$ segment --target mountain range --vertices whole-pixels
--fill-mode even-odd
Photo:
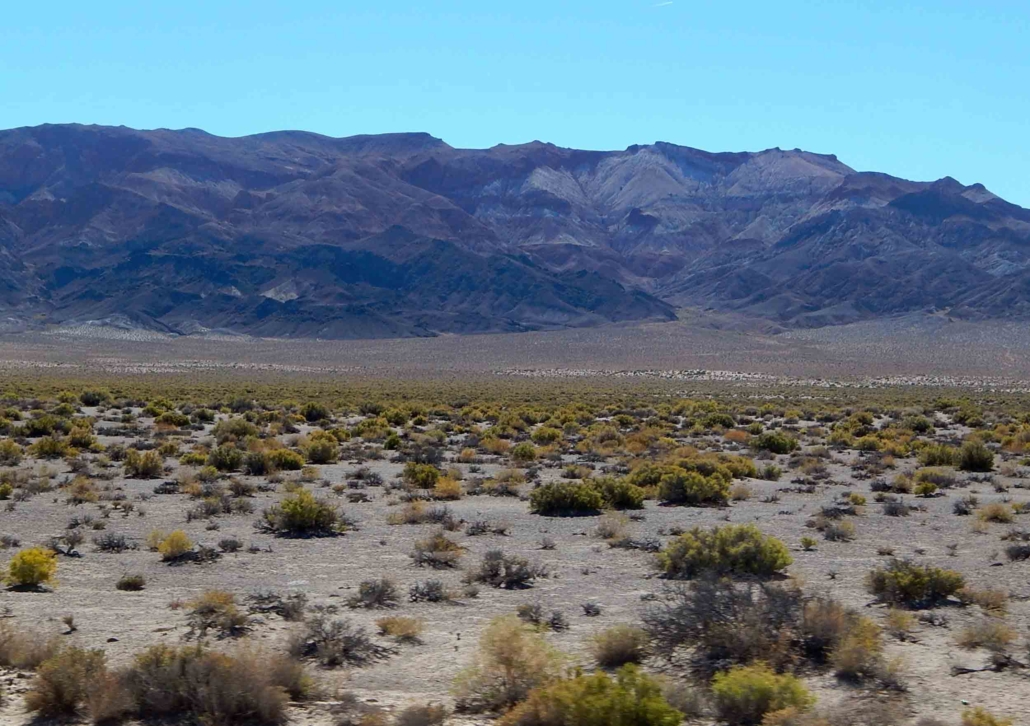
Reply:
[[[8,328],[107,321],[178,333],[221,330],[265,336],[364,338],[532,330],[675,318],[681,307],[717,311],[789,327],[811,327],[928,310],[968,319],[1030,317],[1030,211],[1009,203],[977,184],[967,187],[950,178],[924,183],[852,169],[834,157],[797,150],[715,153],[663,143],[612,151],[581,151],[538,142],[480,150],[458,149],[423,133],[332,138],[294,130],[227,139],[194,129],[140,131],[122,127],[49,125],[0,131],[0,315]]]

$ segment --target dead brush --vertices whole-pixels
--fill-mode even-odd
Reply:
[[[345,620],[331,620],[325,615],[320,613],[307,620],[304,629],[294,634],[289,647],[290,653],[297,658],[312,658],[325,667],[336,667],[344,665],[362,666],[387,658],[394,653],[392,649],[376,644],[365,630]]]
[[[446,536],[445,531],[442,529],[435,532],[427,538],[416,541],[410,556],[416,566],[439,569],[455,568],[465,551],[463,547]]]
[[[55,654],[60,646],[60,641],[55,637],[48,637],[34,630],[17,627],[12,623],[5,620],[0,620],[0,666],[28,670],[34,670],[43,662]]]
[[[391,616],[376,620],[376,625],[381,635],[390,637],[400,643],[419,644],[425,627],[423,621],[417,618],[398,616]]]

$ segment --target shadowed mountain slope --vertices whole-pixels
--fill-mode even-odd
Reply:
[[[174,131],[67,125],[0,131],[0,313],[29,321],[68,322],[118,317],[146,327],[186,331],[218,327],[260,335],[350,338],[531,330],[672,317],[675,306],[698,306],[762,317],[786,325],[814,326],[921,310],[947,309],[964,318],[1030,316],[1030,211],[1005,202],[977,184],[966,188],[950,178],[923,184],[851,169],[833,157],[792,150],[717,154],[661,143],[614,152],[577,151],[537,142],[482,150],[457,150],[426,134],[395,134],[335,139],[299,131],[225,139],[192,129]]]

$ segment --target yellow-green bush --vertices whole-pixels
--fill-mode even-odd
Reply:
[[[782,432],[773,431],[766,432],[752,438],[750,443],[751,447],[757,450],[762,450],[777,454],[788,454],[798,448],[798,444],[797,440]]]
[[[728,498],[731,478],[717,471],[707,476],[697,471],[686,471],[677,467],[662,476],[658,484],[658,498],[668,504],[695,506],[710,504],[725,504]]]
[[[997,716],[981,707],[974,708],[965,710],[962,714],[962,726],[1013,726],[1013,720]]]
[[[887,566],[873,569],[866,577],[867,589],[882,602],[909,607],[928,607],[939,603],[954,595],[964,587],[963,576],[957,572],[928,565],[920,565],[902,560],[892,560]]]
[[[281,503],[265,510],[259,523],[263,530],[282,536],[302,537],[307,536],[330,536],[342,533],[345,527],[339,513],[335,507],[327,502],[315,498],[311,492],[305,489],[299,489],[295,494],[285,497]]]
[[[436,467],[429,464],[421,464],[410,461],[405,465],[402,475],[405,483],[414,488],[427,489],[432,489],[440,478],[440,471]]]
[[[304,457],[297,452],[284,448],[278,448],[267,452],[266,456],[274,469],[280,471],[298,471],[302,469],[304,465]]]
[[[157,550],[160,554],[163,561],[173,561],[182,557],[193,550],[194,544],[182,530],[175,530],[163,538],[157,545]]]
[[[499,726],[674,726],[681,723],[683,715],[666,701],[659,683],[632,665],[626,665],[619,670],[613,679],[603,672],[587,675],[577,675],[534,690],[525,702],[517,706],[500,720]]]
[[[733,725],[750,726],[760,723],[767,713],[793,708],[803,711],[811,707],[816,701],[799,679],[789,674],[778,674],[765,664],[758,663],[748,666],[738,666],[728,671],[716,674],[712,682],[712,692],[715,709],[721,720]]]
[[[978,472],[989,472],[993,469],[994,453],[979,441],[967,441],[962,446],[958,456],[958,468],[965,471]]]
[[[56,553],[48,549],[36,547],[23,550],[15,554],[8,564],[7,573],[4,579],[7,584],[16,587],[33,588],[48,584],[53,584],[57,568],[57,560]]]
[[[605,507],[619,510],[628,509],[641,509],[645,496],[645,492],[642,488],[631,483],[626,478],[603,477],[596,479],[590,479],[585,482],[597,490],[604,502]]]
[[[658,556],[659,565],[667,577],[678,579],[690,579],[703,574],[769,576],[789,566],[793,561],[785,544],[776,538],[764,534],[754,525],[738,525],[730,524],[706,530],[696,527],[671,541]]]
[[[159,453],[153,450],[142,452],[136,449],[127,449],[124,464],[125,475],[130,478],[148,479],[160,476],[163,472],[163,460]]]
[[[544,515],[570,515],[595,513],[604,507],[605,503],[603,497],[597,488],[586,482],[557,481],[545,484],[533,490],[530,495],[530,506],[533,513]]]

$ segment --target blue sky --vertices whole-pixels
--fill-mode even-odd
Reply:
[[[480,147],[538,139],[580,148],[613,149],[661,140],[717,151],[798,147],[837,155],[852,167],[926,180],[950,175],[967,184],[979,181],[1011,201],[1030,207],[1030,3],[998,0],[866,1],[636,0],[481,2],[334,2],[319,0],[228,2],[186,0],[159,2],[8,2],[0,34],[0,128],[71,121],[142,127],[197,127],[226,136],[288,128],[338,135],[425,130],[456,146]]]

